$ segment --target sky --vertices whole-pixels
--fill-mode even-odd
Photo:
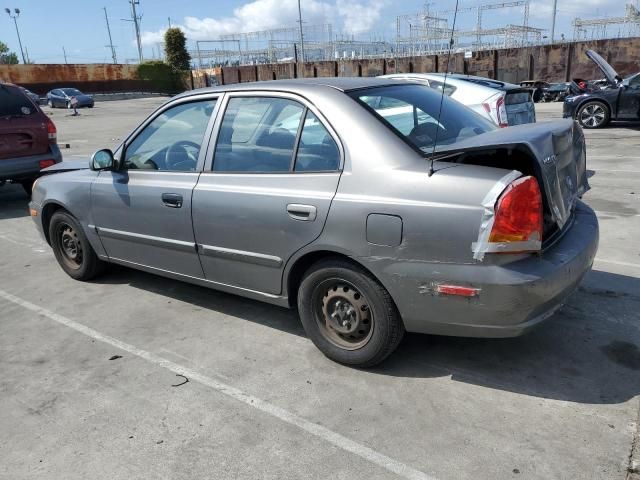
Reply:
[[[53,3],[49,0],[4,0],[0,14],[0,39],[20,56],[19,48],[13,20],[3,11],[5,7],[21,9],[21,14],[17,20],[23,45],[32,61],[39,63],[64,63],[63,47],[66,51],[68,63],[111,62],[111,58],[103,8],[107,8],[113,40],[119,63],[138,61],[132,22],[121,20],[132,18],[128,0],[61,0]],[[145,59],[158,58],[158,43],[169,24],[182,27],[191,47],[196,40],[215,39],[219,34],[262,30],[271,28],[297,26],[297,0],[139,0],[138,13],[142,15],[143,52]],[[301,0],[303,21],[309,25],[331,23],[335,32],[342,32],[366,38],[385,36],[390,40],[395,36],[395,16],[421,11],[425,0]],[[625,0],[558,0],[557,38],[562,32],[570,40],[573,34],[572,19],[578,16],[584,19],[624,15]],[[551,30],[552,0],[531,0],[530,26]],[[497,27],[512,23],[522,23],[522,9],[514,9],[494,15],[487,15],[483,23],[485,27]],[[456,0],[432,0],[430,8],[437,11],[452,9]],[[476,25],[472,14],[460,14],[458,26],[472,29]],[[461,7],[497,2],[497,0],[460,0]]]

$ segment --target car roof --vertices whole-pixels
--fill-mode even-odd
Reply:
[[[474,89],[477,91],[483,91],[487,93],[491,92],[495,92],[496,89],[488,85],[474,82],[470,82],[453,74],[448,74],[446,80],[447,84],[456,87],[468,89]],[[444,74],[438,73],[399,73],[395,74],[389,74],[378,78],[386,78],[388,79],[401,77],[405,79],[418,79],[422,78],[440,81],[444,81]]]
[[[219,86],[202,88],[185,92],[178,95],[174,98],[178,98],[196,94],[241,91],[284,91],[302,94],[312,91],[317,91],[325,89],[332,89],[347,92],[359,89],[392,85],[403,85],[407,83],[399,80],[395,80],[372,77],[321,77],[317,78],[310,78],[264,81],[231,84]]]

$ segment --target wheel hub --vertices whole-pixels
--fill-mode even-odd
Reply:
[[[82,263],[82,248],[77,234],[73,228],[67,225],[62,228],[60,239],[62,250],[67,259],[77,264]]]
[[[341,283],[335,283],[326,290],[322,299],[322,316],[324,320],[325,333],[344,346],[355,347],[367,340],[372,332],[372,325],[371,312],[366,300],[353,286]]]

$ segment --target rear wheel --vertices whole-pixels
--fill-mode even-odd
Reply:
[[[59,264],[68,275],[77,280],[89,280],[103,272],[105,264],[99,259],[87,239],[78,221],[66,211],[58,211],[52,216],[49,228],[49,237],[54,254]]]
[[[594,101],[589,101],[581,106],[578,111],[576,117],[581,126],[588,129],[592,129],[604,127],[610,121],[610,112],[608,106],[602,102]]]
[[[365,271],[357,266],[338,258],[317,263],[309,269],[301,283],[298,294],[298,310],[306,333],[313,342],[328,358],[343,364],[360,367],[371,367],[381,362],[395,350],[404,335],[404,327],[396,308],[387,290]]]

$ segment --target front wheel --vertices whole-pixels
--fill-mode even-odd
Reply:
[[[53,109],[54,108],[54,104],[52,100],[50,98],[47,102],[48,106]]]
[[[104,269],[105,263],[99,259],[87,239],[78,221],[66,211],[58,211],[52,216],[49,228],[49,237],[54,254],[60,266],[68,275],[77,280],[89,280],[100,274]]]
[[[608,106],[602,102],[594,101],[589,101],[581,106],[578,111],[576,117],[581,126],[588,129],[594,129],[603,127],[610,121],[610,112]]]
[[[298,309],[302,323],[307,334],[316,346],[329,358],[342,364],[359,367],[371,367],[381,362],[395,350],[404,335],[404,327],[396,307],[386,289],[368,273],[359,267],[344,260],[332,259],[316,263],[305,274],[298,291]]]

